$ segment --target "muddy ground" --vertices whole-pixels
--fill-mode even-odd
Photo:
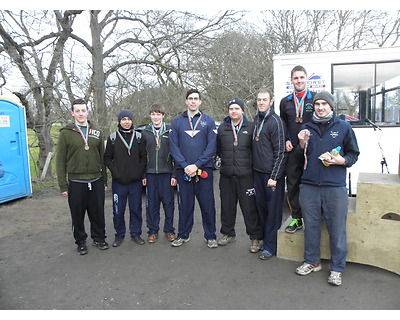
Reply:
[[[293,272],[300,263],[274,257],[267,261],[260,260],[257,254],[248,253],[249,241],[244,229],[243,220],[239,211],[237,225],[237,241],[225,247],[209,249],[204,242],[200,216],[197,205],[195,225],[191,241],[178,248],[172,248],[166,238],[161,237],[157,243],[140,246],[128,239],[119,247],[102,251],[89,245],[89,253],[84,256],[78,256],[72,235],[70,218],[67,200],[60,195],[57,188],[51,188],[44,192],[22,199],[0,205],[0,310],[174,310],[253,310],[272,309],[276,310],[323,309],[356,310],[377,309],[400,310],[400,277],[396,274],[371,266],[349,263],[340,288],[327,284],[329,261],[323,261],[323,270],[305,277],[298,276]],[[112,224],[111,192],[107,191],[106,205],[108,241],[111,245],[114,235]],[[215,182],[218,217],[219,221],[218,178],[217,172]],[[144,226],[143,235],[147,234]]]

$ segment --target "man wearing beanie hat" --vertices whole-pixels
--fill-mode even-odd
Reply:
[[[123,241],[125,237],[126,229],[124,214],[127,202],[129,200],[129,210],[130,214],[129,229],[132,240],[141,245],[145,243],[141,237],[142,229],[142,178],[145,170],[146,162],[146,155],[145,142],[141,142],[141,134],[134,131],[132,122],[133,116],[131,110],[122,110],[118,115],[118,129],[108,137],[107,144],[104,156],[104,162],[111,172],[112,176],[113,210],[113,220],[115,231],[115,239],[113,243],[113,247],[118,247]]]
[[[247,120],[244,114],[244,102],[240,99],[236,98],[229,101],[228,105],[229,111],[229,115],[225,118],[223,123],[219,126],[217,134],[217,153],[221,158],[220,179],[219,183],[221,203],[221,230],[222,236],[218,241],[219,246],[224,246],[231,242],[235,241],[236,237],[235,226],[238,201],[243,215],[246,228],[246,232],[251,240],[250,252],[255,253],[259,251],[259,243],[263,236],[263,230],[259,222],[257,208],[256,204],[252,163],[252,137],[254,130],[254,123]]]
[[[304,67],[297,65],[291,71],[291,82],[294,89],[292,93],[282,99],[280,103],[280,116],[286,127],[286,149],[287,153],[286,172],[287,198],[291,213],[292,220],[284,230],[289,233],[294,233],[298,230],[303,228],[301,208],[299,204],[299,187],[303,171],[302,164],[298,162],[294,151],[298,144],[298,140],[297,135],[302,125],[310,121],[313,110],[313,98],[316,93],[311,91],[307,88],[307,73]]]
[[[320,257],[320,243],[322,219],[325,219],[330,240],[330,249],[331,255],[330,272],[328,283],[339,286],[342,282],[342,273],[345,268],[347,252],[346,225],[346,219],[348,211],[348,199],[346,185],[346,168],[351,166],[358,160],[359,152],[357,141],[350,124],[336,117],[334,109],[335,103],[333,95],[328,92],[320,92],[314,98],[314,112],[312,116],[312,121],[304,125],[298,135],[299,143],[296,153],[303,156],[304,170],[301,181],[299,201],[302,209],[305,226],[304,249],[304,263],[295,270],[298,275],[306,275],[321,270]],[[334,155],[334,149],[340,150],[340,154]]]

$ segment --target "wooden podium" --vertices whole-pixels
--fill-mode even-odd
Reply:
[[[347,221],[347,232],[348,250],[347,261],[375,266],[400,274],[400,174],[360,173],[357,188],[357,197],[349,198],[349,211]],[[304,245],[304,231],[300,230],[293,234],[286,233],[285,229],[291,220],[291,216],[278,231],[278,248],[277,257],[297,261],[303,261]],[[329,240],[328,233],[325,224],[323,224],[321,238],[321,259],[330,259]]]

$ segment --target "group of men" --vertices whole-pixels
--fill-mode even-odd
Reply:
[[[61,128],[57,156],[57,173],[62,194],[67,196],[72,218],[73,233],[79,254],[87,254],[84,218],[87,210],[94,245],[103,250],[108,248],[105,231],[104,204],[107,181],[106,166],[112,173],[113,221],[115,232],[114,248],[121,245],[127,232],[124,215],[127,202],[129,202],[129,230],[132,240],[140,245],[146,244],[142,236],[142,187],[146,185],[146,220],[149,244],[158,240],[161,202],[165,213],[163,232],[174,248],[189,242],[194,222],[195,198],[200,208],[205,242],[210,249],[226,245],[236,240],[235,226],[238,201],[242,212],[247,233],[251,241],[250,253],[260,252],[259,259],[266,260],[277,254],[277,232],[281,226],[286,184],[292,220],[285,232],[293,233],[305,226],[305,242],[304,263],[295,270],[298,275],[305,275],[321,270],[319,246],[322,218],[328,226],[332,256],[328,283],[340,286],[347,253],[346,226],[347,206],[346,169],[356,162],[359,152],[354,133],[349,124],[336,118],[334,98],[329,92],[314,93],[307,89],[307,75],[304,67],[296,66],[290,73],[294,92],[281,100],[279,117],[274,111],[272,93],[263,87],[257,94],[257,114],[252,122],[245,117],[245,103],[237,97],[228,102],[228,115],[217,129],[214,119],[200,110],[202,101],[200,92],[194,88],[188,91],[185,98],[187,110],[173,120],[170,126],[164,122],[165,108],[154,104],[149,111],[151,122],[141,133],[134,130],[132,111],[122,110],[118,115],[118,129],[108,137],[105,151],[102,134],[87,119],[88,111],[84,100],[73,101],[72,109],[73,123]],[[213,184],[213,157],[216,153],[221,159],[219,188],[221,203],[221,238],[216,237],[216,211]],[[179,217],[177,235],[174,228],[174,189],[177,185]],[[333,155],[328,151],[341,146],[340,155]]]

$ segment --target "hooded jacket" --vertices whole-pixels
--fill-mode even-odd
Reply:
[[[119,183],[125,185],[142,179],[146,166],[146,155],[145,142],[141,139],[139,140],[136,133],[130,150],[130,155],[127,148],[121,139],[117,133],[115,140],[112,142],[110,135],[107,140],[107,144],[104,156],[104,162],[111,172],[113,179]],[[118,131],[129,145],[134,130],[123,130],[119,124],[118,126]]]
[[[89,150],[85,150],[84,146],[84,142],[80,133],[76,128],[74,123],[70,123],[64,127],[60,129],[60,133],[57,148],[56,166],[58,181],[61,192],[68,191],[68,186],[67,179],[69,180],[92,181],[102,177],[106,186],[107,184],[107,175],[105,166],[103,161],[104,147],[104,141],[101,132],[98,130],[88,121],[89,128],[88,139]]]
[[[334,111],[332,120],[327,123],[323,131],[321,131],[321,125],[311,122],[304,124],[301,128],[310,130],[310,138],[306,148],[307,164],[302,176],[302,183],[320,186],[346,186],[346,167],[350,167],[358,160],[359,150],[356,138],[353,130],[350,124],[336,117]],[[335,165],[325,166],[318,157],[325,152],[329,152],[340,145],[341,148],[340,155],[346,159],[345,165]],[[304,160],[304,150],[297,146],[296,151],[300,158]]]
[[[229,177],[248,177],[253,175],[252,160],[252,141],[254,129],[254,123],[249,121],[244,115],[243,118],[243,123],[238,135],[238,145],[234,147],[234,138],[231,125],[231,119],[229,116],[225,118],[223,123],[219,126],[217,140],[217,153],[220,157],[222,162],[221,163],[220,174]]]

